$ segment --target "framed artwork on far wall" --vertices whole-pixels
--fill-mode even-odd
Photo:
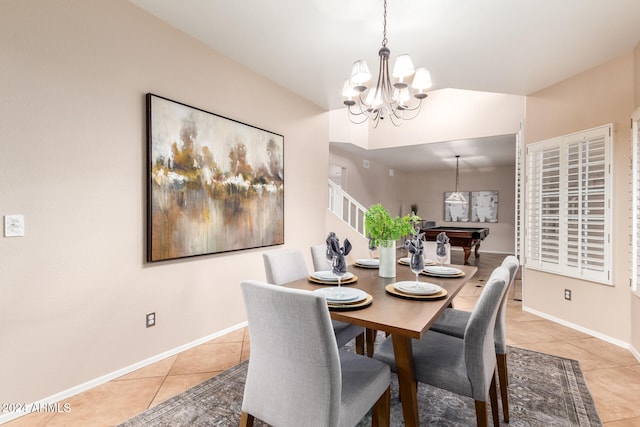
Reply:
[[[446,200],[454,192],[444,192],[444,222],[469,222],[469,192],[459,192],[466,198],[466,203],[447,203]]]
[[[471,222],[483,222],[494,223],[498,222],[498,191],[479,191],[471,193]]]
[[[153,262],[284,244],[284,136],[149,93],[146,97],[147,113],[147,261]]]

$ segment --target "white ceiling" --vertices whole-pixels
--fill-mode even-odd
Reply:
[[[460,156],[460,168],[469,171],[490,171],[497,166],[514,166],[516,153],[515,135],[502,135],[492,137],[468,139],[381,149],[365,150],[353,144],[331,143],[331,147],[351,153],[361,157],[365,160],[373,161],[399,171],[415,172],[417,171],[454,169],[456,164],[456,155]]]
[[[392,59],[402,53],[409,53],[417,66],[426,66],[431,72],[435,89],[452,88],[524,95],[534,92],[628,52],[640,41],[640,0],[388,0],[387,37]],[[209,45],[216,50],[327,110],[342,107],[341,88],[355,60],[366,59],[371,70],[377,70],[377,54],[382,42],[383,0],[129,0],[143,9]]]

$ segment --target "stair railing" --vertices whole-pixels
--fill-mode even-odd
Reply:
[[[364,227],[364,215],[367,209],[351,196],[347,193],[338,185],[334,182],[328,179],[329,189],[329,210],[345,222],[352,228],[361,234],[366,237]]]

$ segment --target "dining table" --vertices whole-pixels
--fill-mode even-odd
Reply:
[[[412,347],[412,339],[421,339],[444,309],[452,304],[452,300],[477,271],[477,267],[468,265],[444,265],[460,269],[464,274],[446,277],[419,276],[420,281],[438,285],[446,291],[442,297],[417,299],[410,295],[400,295],[391,291],[394,283],[402,281],[415,281],[416,277],[407,265],[398,264],[396,270],[396,278],[380,278],[376,268],[360,267],[356,264],[349,264],[348,270],[355,277],[342,286],[359,289],[371,296],[369,303],[361,307],[350,307],[330,308],[330,315],[332,319],[363,326],[369,334],[373,331],[382,331],[391,336],[393,344],[399,387],[405,425],[418,427],[419,423],[417,396],[417,383],[415,375]],[[290,282],[284,285],[291,288],[315,290],[325,286],[336,286],[325,284],[319,284],[310,277]]]

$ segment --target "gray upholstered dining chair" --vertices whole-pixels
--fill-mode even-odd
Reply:
[[[300,250],[294,249],[282,249],[280,250],[265,252],[263,255],[266,277],[268,283],[276,285],[281,285],[296,280],[307,278],[309,274],[304,256]],[[359,354],[364,354],[365,348],[365,331],[363,327],[344,322],[332,320],[332,323],[338,346],[342,347],[355,338],[356,340],[356,352]]]
[[[327,245],[325,244],[320,244],[316,245],[312,245],[310,248],[314,270],[317,271],[327,270],[331,267],[326,257]],[[376,331],[372,330],[365,330],[364,341],[364,349],[369,357],[373,356],[376,335]],[[356,344],[357,352],[361,354],[359,348],[360,343],[359,342],[360,338],[356,336]]]
[[[494,336],[495,324],[499,308],[509,282],[509,272],[505,267],[499,266],[493,272],[468,319],[463,339],[429,330],[420,340],[412,340],[415,375],[418,381],[464,396],[472,397],[475,401],[477,425],[483,427],[487,425],[487,396],[491,397],[491,405],[494,425],[499,425],[495,378],[496,364],[496,356],[494,346]],[[373,358],[386,362],[395,371],[395,361],[392,341],[389,337],[379,346]]]
[[[499,309],[495,326],[494,336],[498,375],[503,413],[504,421],[509,423],[508,384],[507,359],[506,330],[506,305],[508,292],[505,293]],[[466,326],[472,312],[450,308],[447,308],[431,327],[431,330],[442,333],[462,338],[465,332]],[[509,272],[509,281],[507,287],[512,286],[519,267],[519,262],[517,257],[510,255],[503,260],[501,266],[506,268]]]
[[[254,281],[242,281],[241,287],[246,308],[251,345],[251,351],[241,411],[241,426],[252,426],[255,417],[271,425],[282,427],[315,426],[355,426],[373,406],[372,425],[388,426],[390,421],[390,371],[387,365],[379,361],[344,350],[339,350],[332,329],[329,312],[325,298],[310,291],[287,288]]]
[[[319,244],[317,245],[312,245],[310,249],[311,253],[313,266],[315,271],[320,271],[329,269],[330,265],[328,261],[326,256],[327,246],[326,244]]]

